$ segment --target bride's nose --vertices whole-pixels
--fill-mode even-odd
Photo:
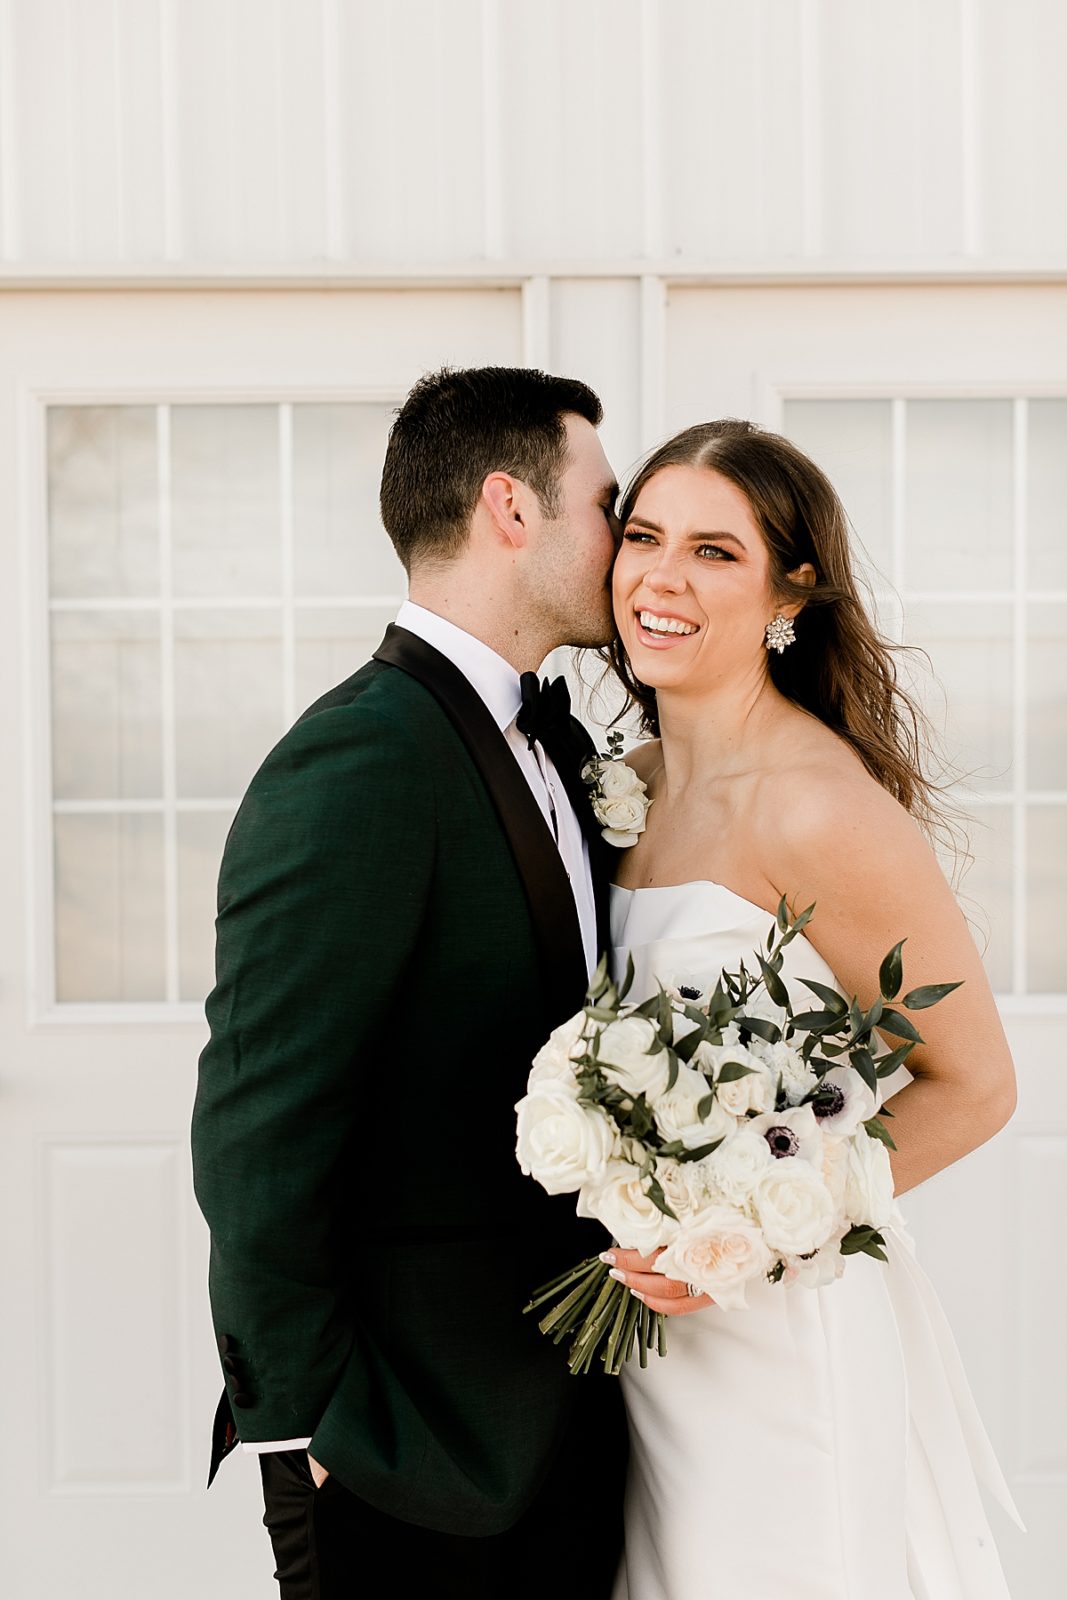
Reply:
[[[682,570],[682,553],[661,545],[656,559],[646,571],[644,578],[645,586],[656,593],[678,593],[684,589],[686,581]]]

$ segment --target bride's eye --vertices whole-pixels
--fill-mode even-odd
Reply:
[[[629,529],[624,532],[623,538],[626,542],[634,544],[649,543],[654,543],[653,535],[640,530]]]
[[[698,547],[697,553],[704,559],[733,561],[737,558],[729,551],[719,546],[711,544],[704,544]]]

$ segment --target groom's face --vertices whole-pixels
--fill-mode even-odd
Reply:
[[[571,414],[565,418],[568,445],[567,462],[559,481],[557,516],[544,519],[539,530],[535,603],[558,635],[558,644],[593,646],[605,643],[613,634],[610,575],[617,546],[617,526],[614,507],[619,488],[595,428],[584,418]]]

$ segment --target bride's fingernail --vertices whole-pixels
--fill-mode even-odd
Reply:
[[[599,1260],[604,1263],[612,1267],[617,1259],[613,1251],[604,1251],[599,1256]]]
[[[609,1271],[608,1276],[613,1279],[620,1282],[625,1282],[625,1274],[616,1268],[613,1268]]]
[[[635,1289],[631,1289],[631,1294],[642,1303],[646,1303],[646,1298],[645,1294]]]

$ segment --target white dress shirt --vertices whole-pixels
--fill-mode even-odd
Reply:
[[[587,843],[568,795],[551,760],[538,744],[531,748],[514,723],[521,706],[520,677],[511,664],[478,638],[418,604],[406,600],[397,615],[396,624],[419,637],[449,659],[463,674],[485,704],[508,743],[550,830],[554,835],[572,888],[579,920],[588,974],[592,973],[598,960],[595,904]],[[308,1447],[310,1437],[280,1441],[242,1442],[243,1451],[255,1454]]]

